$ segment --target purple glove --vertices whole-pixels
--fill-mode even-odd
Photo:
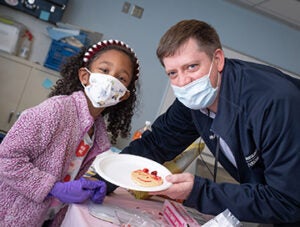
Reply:
[[[55,183],[55,184],[50,192],[50,194],[60,200],[61,202],[66,203],[81,203],[88,199],[89,198],[94,199],[100,203],[102,202],[105,196],[106,192],[106,185],[105,183],[101,181],[97,181],[89,180],[83,177],[78,180],[67,182],[64,183],[60,182]]]
[[[95,203],[101,204],[103,201],[106,195],[107,187],[105,182],[98,180],[97,181],[93,181],[97,186],[94,190],[94,194],[92,195],[91,200]]]

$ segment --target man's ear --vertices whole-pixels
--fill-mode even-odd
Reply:
[[[218,72],[224,71],[223,70],[225,62],[225,58],[224,53],[222,49],[217,49],[215,52],[215,57],[217,61],[217,66]]]
[[[124,101],[128,99],[130,96],[130,91],[126,91],[126,92],[123,97],[121,97],[120,101]]]
[[[89,84],[89,76],[90,76],[86,69],[83,67],[81,67],[78,71],[78,75],[79,79],[84,86],[85,84],[85,86]]]

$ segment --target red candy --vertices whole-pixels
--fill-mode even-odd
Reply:
[[[150,170],[146,168],[145,167],[142,171],[146,173],[150,172],[148,171]]]
[[[153,171],[152,170],[151,175],[157,176],[157,171]]]

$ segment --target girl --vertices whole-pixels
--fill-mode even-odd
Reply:
[[[111,135],[111,142],[115,143],[118,136],[125,137],[129,135],[131,120],[136,99],[136,81],[139,75],[139,64],[135,54],[129,46],[117,40],[101,41],[70,59],[63,67],[61,72],[62,77],[56,84],[48,99],[39,105],[23,112],[18,120],[7,134],[0,146],[0,226],[40,226],[45,225],[59,226],[66,212],[68,203],[81,203],[88,199],[101,204],[106,194],[106,184],[102,181],[95,181],[82,177],[97,155],[109,149],[111,145],[108,136],[108,131]]]

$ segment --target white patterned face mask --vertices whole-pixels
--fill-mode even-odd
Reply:
[[[125,94],[127,90],[127,89],[119,80],[114,77],[110,75],[98,73],[94,73],[90,72],[87,68],[85,68],[90,74],[89,83],[90,84],[86,86],[82,85],[84,86],[84,90],[87,96],[90,100],[93,106],[97,108],[104,107],[112,106],[115,105],[120,102],[120,100]]]

